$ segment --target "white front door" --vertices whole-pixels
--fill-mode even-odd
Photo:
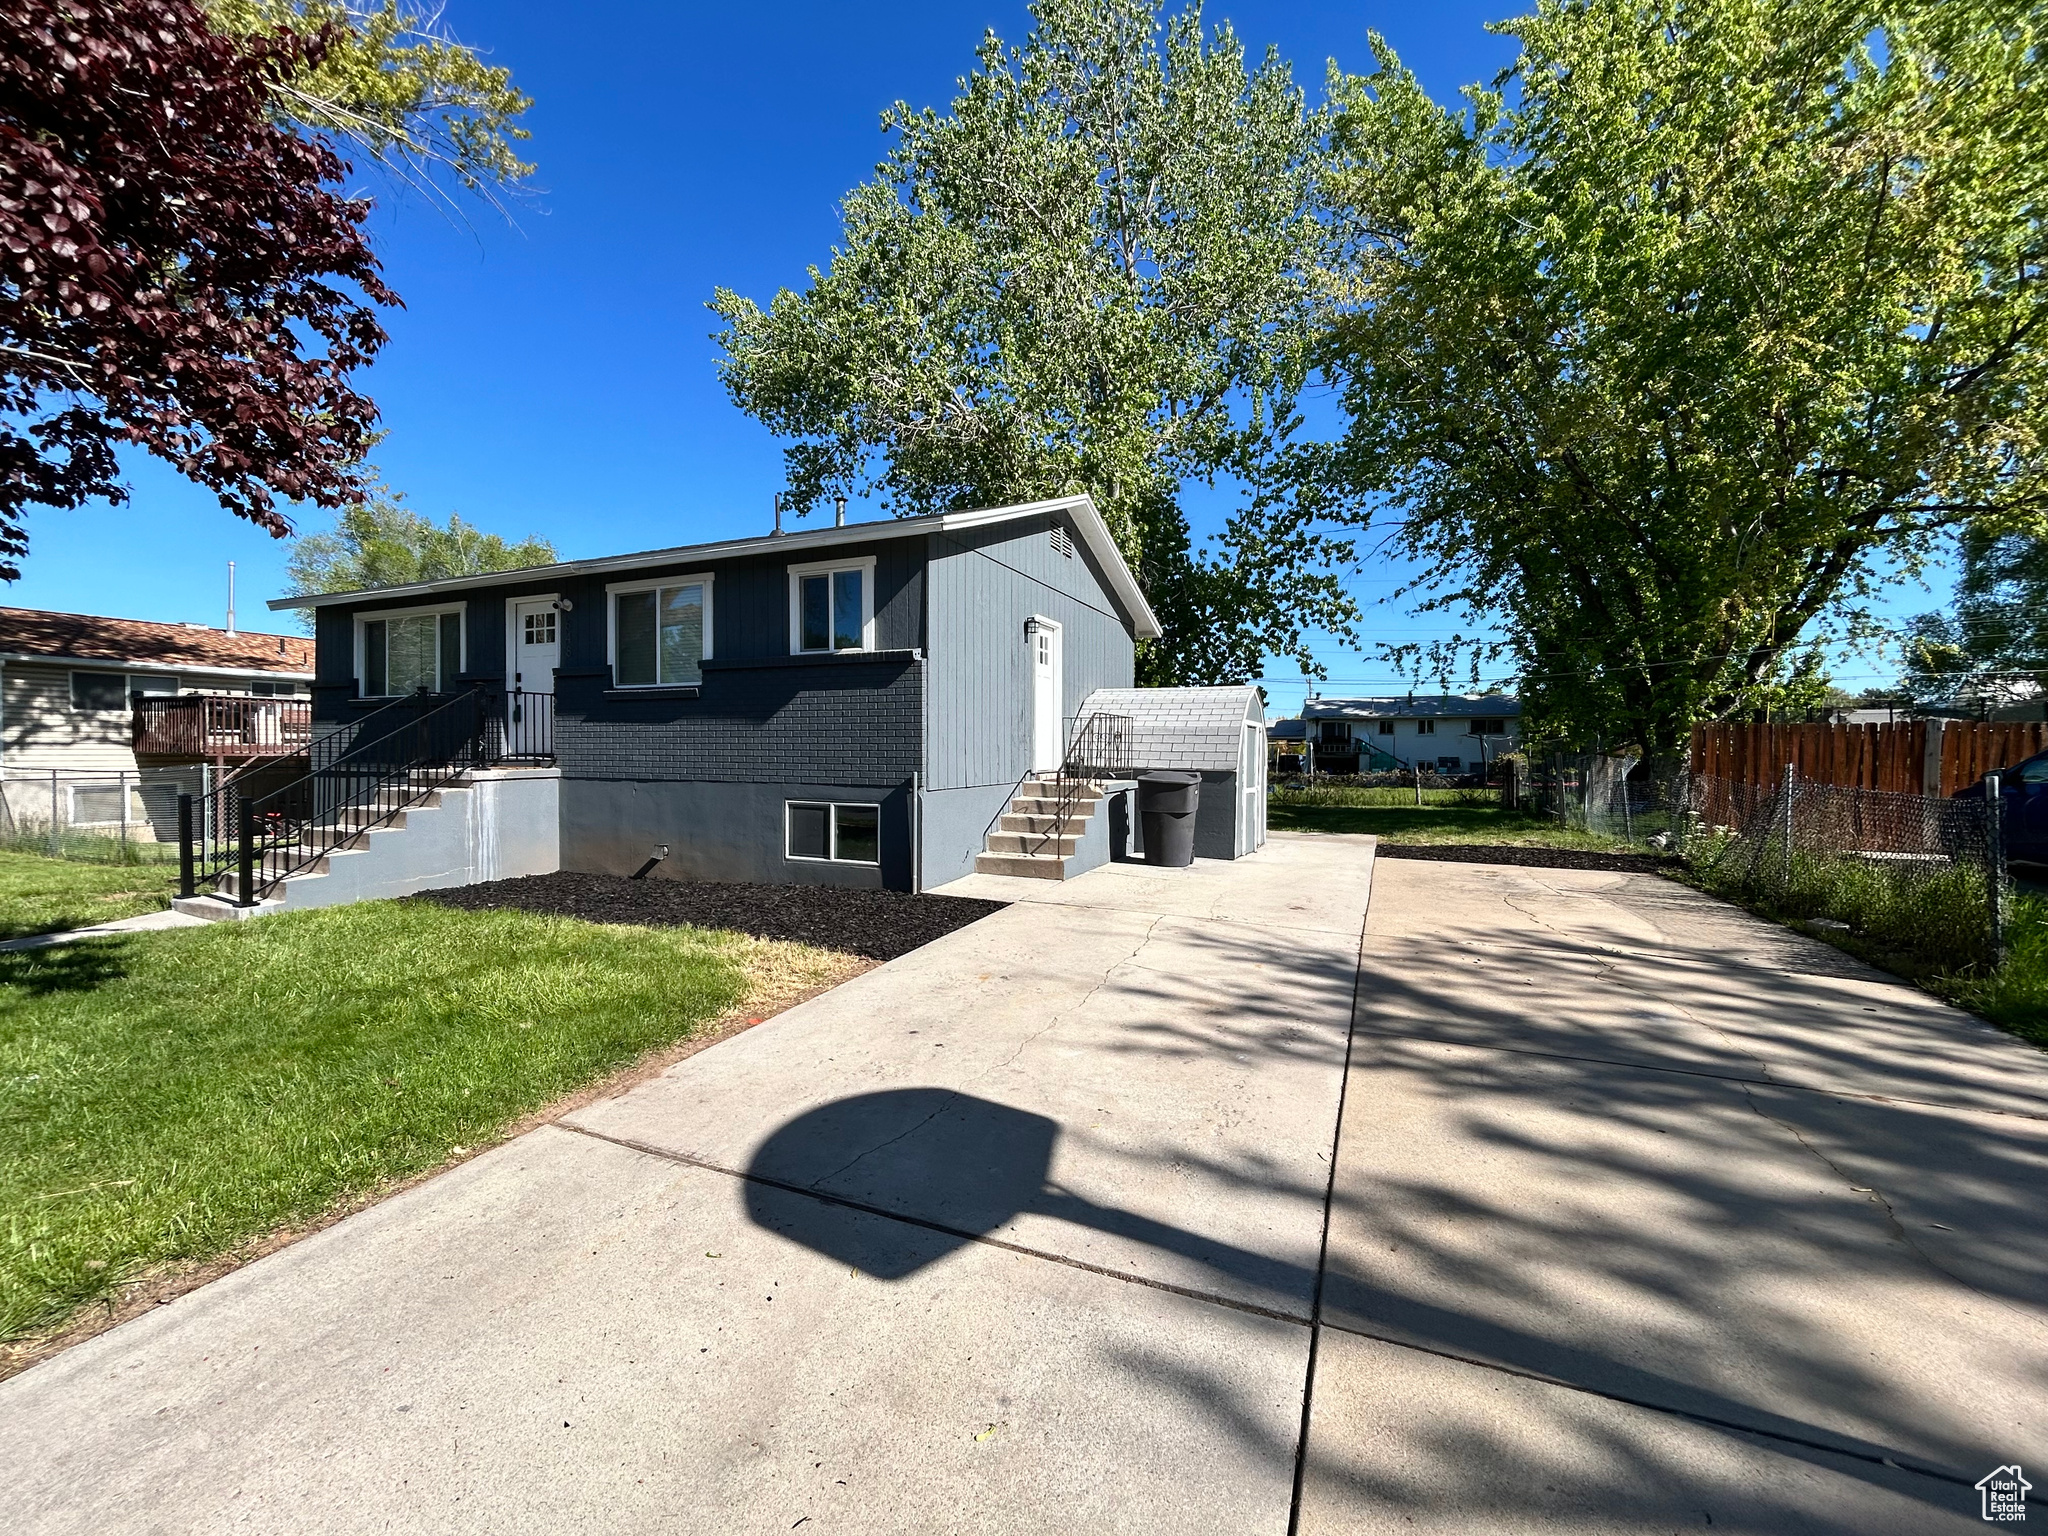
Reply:
[[[555,690],[555,671],[560,657],[559,616],[551,598],[515,602],[512,617],[512,646],[510,687],[518,691],[552,694]]]
[[[1027,625],[1032,685],[1032,741],[1030,767],[1035,771],[1058,770],[1063,757],[1063,722],[1061,627],[1054,621],[1034,617]]]

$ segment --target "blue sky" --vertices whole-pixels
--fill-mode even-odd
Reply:
[[[387,477],[422,512],[463,517],[508,537],[540,532],[568,559],[762,531],[782,475],[777,442],[729,404],[717,381],[707,298],[721,284],[765,301],[830,254],[840,196],[869,175],[884,146],[877,115],[894,100],[944,107],[986,27],[1015,40],[1027,30],[1024,0],[792,0],[756,5],[584,4],[569,12],[529,0],[449,0],[447,22],[464,41],[487,50],[537,102],[528,119],[539,194],[512,227],[479,206],[465,225],[421,202],[384,196],[374,224],[378,250],[406,308],[387,317],[393,340],[364,380],[390,433],[376,456]],[[130,464],[131,504],[34,514],[24,576],[0,603],[173,621],[222,622],[228,561],[236,562],[244,627],[278,624],[261,603],[282,591],[287,546],[230,517],[206,494],[140,455]],[[1441,99],[1510,62],[1512,45],[1481,30],[1484,20],[1515,11],[1506,3],[1397,6],[1360,0],[1225,0],[1206,9],[1211,23],[1228,18],[1254,52],[1272,42],[1318,94],[1327,58],[1363,69],[1368,29],[1379,29]],[[1320,652],[1335,692],[1394,689],[1386,667],[1330,645]],[[1372,640],[1427,638],[1443,629],[1373,605],[1364,627]],[[1392,593],[1401,572],[1376,564],[1355,579],[1368,605]],[[1224,504],[1191,496],[1198,529],[1220,521]],[[1270,690],[1282,708],[1300,699],[1299,684]],[[328,518],[309,509],[300,526],[315,532]],[[1902,610],[1933,606],[1918,594]]]

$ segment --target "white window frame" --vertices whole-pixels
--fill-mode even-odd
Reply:
[[[786,861],[827,864],[841,864],[864,868],[878,868],[881,861],[881,807],[879,803],[865,802],[835,802],[802,800],[785,800],[784,857]],[[876,859],[870,860],[841,858],[838,854],[839,837],[837,813],[841,808],[873,810],[876,820]],[[828,813],[828,853],[825,858],[791,853],[791,812],[798,807],[810,809],[824,808]]]
[[[875,651],[874,613],[876,556],[794,564],[788,567],[790,655],[862,654]],[[863,573],[861,628],[862,644],[855,650],[805,650],[802,645],[801,580],[808,576],[829,575],[857,569]]]
[[[1433,717],[1429,719],[1419,719],[1415,722],[1417,735],[1435,735],[1435,721]]]
[[[459,654],[452,672],[459,673],[467,670],[467,602],[463,600],[458,602],[387,609],[357,611],[354,616],[354,655],[355,675],[363,698],[396,698],[404,696],[390,693],[371,694],[366,691],[367,675],[366,626],[372,622],[423,616],[440,617],[452,613],[461,615]]]
[[[695,573],[609,584],[605,588],[606,628],[606,661],[611,674],[612,687],[616,689],[647,690],[669,688],[698,687],[697,683],[623,683],[618,679],[616,652],[617,637],[616,602],[618,596],[700,584],[703,592],[703,614],[700,671],[702,662],[713,659],[714,611],[714,574]],[[657,626],[657,659],[659,647]]]

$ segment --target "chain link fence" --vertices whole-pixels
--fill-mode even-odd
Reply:
[[[173,862],[177,859],[177,799],[180,793],[198,793],[202,786],[202,769],[93,770],[17,768],[0,769],[0,848],[80,862],[122,864]]]
[[[1549,757],[1525,764],[1516,787],[1523,807],[1568,829],[1606,837],[1679,858],[1703,888],[1775,916],[1844,930],[1886,951],[1918,957],[1941,971],[1991,967],[2000,955],[2011,884],[1987,800],[1927,797],[1814,783],[1789,771],[1769,786],[1691,773],[1683,763],[1586,755]]]
[[[1706,888],[1781,916],[1839,926],[1888,950],[1919,955],[1944,969],[1990,966],[1998,961],[2007,879],[1985,800],[1935,798],[1818,784],[1787,774],[1777,785],[1764,786],[1702,776],[1687,780],[1679,851]]]

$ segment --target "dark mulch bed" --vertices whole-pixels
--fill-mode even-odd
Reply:
[[[1678,867],[1681,861],[1674,857],[1646,854],[1569,850],[1517,845],[1401,844],[1380,841],[1376,849],[1376,857],[1634,873],[1658,873]]]
[[[563,872],[422,893],[424,898],[467,910],[509,908],[608,923],[732,930],[757,937],[798,942],[881,961],[894,958],[1003,908],[1003,902],[815,885],[773,885],[645,879]]]

